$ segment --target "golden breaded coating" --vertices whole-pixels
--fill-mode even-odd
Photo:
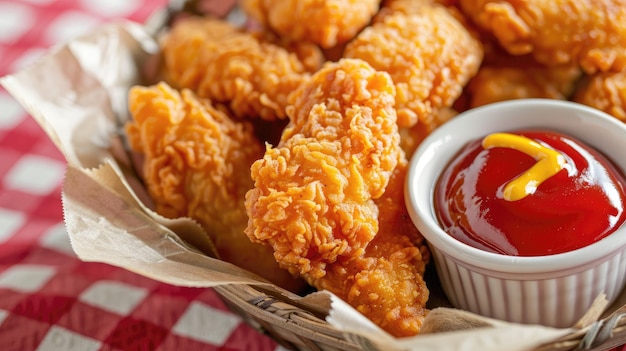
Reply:
[[[399,132],[401,137],[401,146],[406,155],[407,158],[410,159],[423,140],[435,129],[459,113],[453,108],[442,108],[437,110],[433,113],[433,117],[430,124],[423,123],[419,123],[409,128],[399,128]]]
[[[344,299],[351,305],[379,326],[396,337],[410,336],[418,334],[427,313],[425,306],[430,294],[423,278],[425,267],[431,257],[424,239],[410,220],[404,201],[404,182],[407,170],[407,163],[405,158],[397,167],[383,196],[375,201],[380,211],[379,218],[379,230],[376,236],[367,247],[363,256],[344,262],[338,262],[328,265],[326,275],[313,283],[320,289],[325,289],[333,292]]]
[[[460,6],[463,12],[480,27],[496,37],[500,45],[513,55],[532,54],[538,62],[552,66],[557,66],[570,64],[579,65],[589,74],[599,71],[622,71],[626,66],[626,0],[556,0],[552,1],[538,0],[517,1],[507,0],[460,0]]]
[[[467,90],[470,97],[471,108],[495,102],[525,98],[545,98],[565,100],[569,98],[576,88],[576,84],[582,73],[578,67],[570,65],[550,68],[539,65],[530,66],[483,66],[468,85]]]
[[[375,19],[378,20],[383,16],[384,16],[398,12],[401,12],[406,14],[419,12],[421,10],[420,7],[425,6],[431,6],[434,4],[441,4],[437,1],[433,0],[386,0],[382,1],[380,10]]]
[[[305,70],[312,73],[320,69],[324,62],[326,61],[325,56],[321,48],[313,42],[301,40],[291,40],[285,37],[281,37],[270,31],[265,28],[258,28],[255,30],[250,30],[250,33],[258,39],[263,42],[274,44],[285,49],[289,52],[295,54],[298,59],[302,64]]]
[[[288,95],[309,75],[307,71],[311,64],[306,65],[298,59],[297,55],[277,45],[266,42],[251,33],[247,33],[226,22],[214,19],[193,17],[179,20],[162,40],[162,48],[165,70],[165,77],[170,85],[179,89],[187,88],[193,90],[199,96],[217,102],[227,104],[237,117],[259,117],[266,120],[284,119]]]
[[[603,111],[626,123],[626,71],[614,73],[613,72],[599,73],[589,77],[588,81],[581,85],[575,94],[573,100],[580,103],[590,106]]]
[[[415,1],[415,7],[406,7],[406,1],[398,1],[398,11],[388,11],[371,26],[362,31],[355,39],[347,45],[344,53],[345,57],[362,59],[372,65],[375,69],[388,72],[395,83],[398,120],[399,127],[411,127],[419,122],[427,124],[432,123],[434,110],[450,106],[461,94],[464,86],[479,68],[483,54],[481,44],[455,16],[443,6],[435,4],[427,4],[423,1]]]
[[[178,92],[164,83],[149,87],[134,86],[129,93],[129,107],[133,120],[127,124],[126,130],[132,150],[144,156],[143,177],[148,191],[155,203],[157,213],[169,218],[187,217],[197,220],[213,240],[221,259],[253,272],[287,289],[296,289],[304,285],[284,270],[279,268],[273,257],[271,247],[251,242],[244,232],[248,220],[244,202],[245,194],[253,185],[249,170],[252,163],[263,155],[262,145],[257,142],[248,125],[232,121],[225,113],[213,107],[209,101],[199,99],[189,90]]]
[[[289,111],[290,122],[284,131],[277,148],[267,147],[264,157],[252,165],[254,188],[245,197],[250,220],[246,232],[252,240],[269,243],[275,249],[275,256],[281,266],[306,277],[310,281],[324,275],[326,265],[340,258],[353,258],[361,255],[378,230],[378,209],[373,200],[381,196],[401,155],[394,107],[394,86],[387,74],[376,71],[360,60],[342,60],[337,63],[329,63],[298,89],[291,98],[293,106]]]
[[[490,103],[514,99],[531,98],[544,98],[565,100],[570,99],[583,74],[582,69],[577,65],[571,64],[559,66],[547,66],[536,61],[532,55],[511,55],[498,45],[495,38],[486,33],[482,33],[483,37],[481,38],[485,52],[484,60],[477,74],[471,80],[464,91],[469,103],[468,108],[480,106]]]
[[[241,5],[246,13],[281,36],[293,40],[301,40],[314,42],[324,48],[329,48],[348,41],[367,25],[378,11],[381,0],[241,0]]]
[[[376,71],[365,62],[355,59],[343,59],[335,63],[329,63],[292,95],[293,108],[289,109],[290,122],[276,148],[268,147],[264,158],[253,165],[252,172],[256,187],[245,196],[250,220],[246,233],[254,240],[270,243],[275,250],[275,256],[282,266],[298,273],[317,289],[330,290],[394,336],[417,335],[427,311],[424,307],[429,294],[422,277],[429,255],[425,242],[410,220],[405,205],[403,192],[407,161],[400,147],[394,108],[394,86],[388,74]]]

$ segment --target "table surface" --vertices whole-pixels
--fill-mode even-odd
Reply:
[[[274,341],[253,329],[226,308],[214,290],[178,287],[158,282],[106,264],[81,262],[73,252],[63,223],[61,189],[65,168],[65,160],[39,126],[6,91],[0,88],[0,350],[63,350],[67,351],[114,350],[285,350]],[[12,73],[31,63],[53,45],[70,39],[112,19],[125,18],[141,22],[157,9],[165,4],[166,0],[0,0],[0,76]]]
[[[160,283],[106,264],[81,262],[73,252],[62,220],[61,187],[65,170],[65,160],[39,126],[5,90],[0,90],[0,350],[81,350],[281,350],[276,342],[253,329],[226,308],[214,290],[178,287]],[[104,22],[121,17],[143,22],[155,9],[164,5],[165,0],[30,0],[8,1],[0,0],[0,76],[12,73],[29,64],[53,45],[90,30]]]

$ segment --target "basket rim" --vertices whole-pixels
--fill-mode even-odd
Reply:
[[[214,288],[221,297],[238,306],[245,315],[241,317],[247,320],[262,321],[261,325],[267,325],[260,332],[274,335],[266,330],[268,326],[282,328],[297,335],[298,338],[308,340],[315,345],[318,343],[331,345],[345,351],[360,350],[374,351],[379,349],[363,335],[347,335],[313,313],[300,307],[288,303],[279,298],[250,285],[221,285]],[[562,337],[537,347],[532,351],[555,351],[578,350],[600,351],[626,344],[626,306],[622,306],[608,316]]]

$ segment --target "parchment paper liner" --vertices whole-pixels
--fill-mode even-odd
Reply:
[[[361,338],[382,349],[477,350],[533,350],[545,343],[552,343],[549,349],[554,349],[554,340],[561,338],[566,346],[600,324],[595,323],[605,310],[606,300],[600,297],[576,327],[563,329],[508,323],[445,307],[435,308],[426,320],[423,334],[412,338],[395,339],[384,332],[341,300],[327,292],[319,292],[301,297],[286,291],[244,270],[209,256],[213,249],[208,237],[194,221],[187,219],[166,220],[143,205],[151,203],[132,168],[132,163],[125,150],[121,127],[128,117],[126,95],[132,85],[144,82],[142,74],[151,55],[157,52],[158,46],[142,25],[129,22],[107,24],[93,32],[54,49],[34,64],[15,74],[4,77],[0,82],[25,108],[40,125],[67,159],[67,169],[62,196],[66,226],[73,248],[80,259],[111,264],[162,282],[188,287],[210,287],[241,284],[259,286],[283,300],[322,316],[334,327],[345,333],[347,339]],[[605,313],[625,311],[626,291]],[[445,301],[445,296],[438,296],[435,289],[431,301]]]

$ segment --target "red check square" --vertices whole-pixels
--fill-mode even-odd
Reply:
[[[169,330],[154,324],[134,318],[128,317],[121,320],[113,332],[107,338],[103,340],[104,344],[117,348],[125,350],[154,350],[159,346],[169,333]]]
[[[78,301],[58,320],[57,324],[69,330],[74,331],[97,340],[104,340],[114,331],[120,321],[123,317],[118,315],[101,309],[88,304]]]
[[[54,324],[69,310],[76,301],[75,297],[58,296],[52,295],[35,294],[33,295],[27,296],[16,305],[11,312],[13,314],[23,316],[49,324]]]
[[[0,350],[7,351],[12,351],[35,350],[45,336],[50,327],[51,326],[47,323],[39,321],[22,316],[11,314],[2,322],[0,330]]]

